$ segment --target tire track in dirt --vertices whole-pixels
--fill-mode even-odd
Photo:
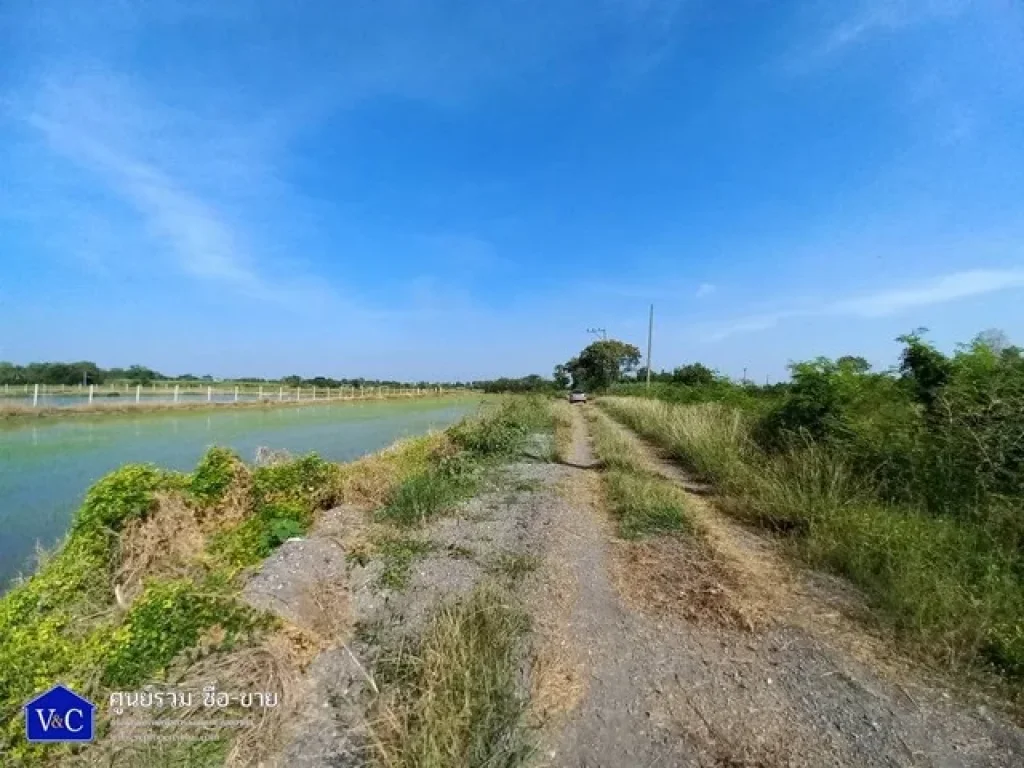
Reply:
[[[540,761],[547,766],[669,766],[693,763],[693,752],[658,699],[670,694],[662,670],[651,666],[657,643],[657,626],[648,624],[620,599],[611,578],[608,524],[600,512],[600,480],[588,441],[585,425],[577,410],[574,414],[574,437],[569,464],[572,470],[562,485],[563,500],[549,530],[541,578],[544,583],[557,586],[562,593],[561,610],[552,611],[550,604],[533,599],[531,612],[542,617],[541,648],[554,642],[567,647],[565,668],[574,678],[565,682],[572,693],[562,699],[560,712],[550,712]]]

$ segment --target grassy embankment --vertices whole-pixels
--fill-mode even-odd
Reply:
[[[1024,561],[1013,537],[1006,534],[1008,522],[993,509],[1008,502],[1004,497],[988,501],[993,507],[955,516],[930,511],[920,496],[894,500],[881,483],[888,465],[880,465],[872,472],[866,468],[866,451],[857,452],[805,435],[771,451],[751,437],[765,422],[722,404],[676,405],[637,398],[606,398],[598,403],[610,414],[660,446],[702,478],[718,485],[730,510],[790,537],[797,551],[812,564],[825,566],[849,578],[864,590],[879,617],[932,658],[955,667],[989,667],[1008,679],[1024,675]],[[934,453],[922,448],[918,474],[923,474]],[[892,444],[881,443],[892,453]]]
[[[0,421],[10,423],[67,417],[123,415],[157,412],[202,411],[224,409],[264,409],[288,407],[322,406],[328,404],[357,403],[379,401],[404,401],[414,399],[426,400],[435,399],[447,401],[460,398],[480,399],[479,394],[454,391],[440,395],[433,393],[414,394],[400,393],[389,393],[330,399],[323,398],[302,400],[279,400],[269,397],[259,400],[230,401],[146,402],[145,396],[139,403],[135,403],[133,398],[104,398],[102,402],[86,403],[59,407],[4,404],[0,403]]]
[[[134,691],[151,683],[164,690],[199,689],[212,678],[221,682],[222,689],[272,691],[286,698],[289,682],[326,640],[251,609],[238,598],[246,575],[287,538],[306,532],[322,510],[339,503],[354,504],[403,528],[434,516],[471,491],[482,466],[507,453],[547,413],[541,406],[515,401],[494,407],[483,417],[462,422],[449,430],[402,442],[378,454],[342,466],[312,456],[252,470],[226,449],[212,448],[191,474],[172,473],[147,465],[128,465],[91,487],[62,547],[0,599],[0,751],[11,764],[108,763],[119,750],[119,758],[160,765],[253,764],[274,744],[282,709],[255,711],[230,707],[221,714],[256,717],[256,729],[214,732],[212,740],[112,746],[108,695],[114,691]],[[477,645],[479,630],[517,623],[514,606],[483,595],[446,608],[428,631],[413,668],[431,694],[454,701],[465,695],[480,705],[468,713],[460,710],[449,750],[465,749],[497,707],[506,707],[511,672],[498,669],[470,683],[453,673],[436,680],[430,665],[436,653],[467,654],[490,669],[503,657],[502,646]],[[26,700],[60,681],[97,703],[98,744],[84,746],[27,744],[20,710]],[[407,725],[381,741],[382,762],[391,765],[444,764],[415,761],[417,735],[435,720],[415,691],[400,698],[397,721]],[[195,706],[172,713],[187,718],[208,713]],[[514,642],[514,636],[501,630],[502,643]]]

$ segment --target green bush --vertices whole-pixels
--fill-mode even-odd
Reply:
[[[224,566],[252,565],[289,537],[302,533],[312,521],[316,508],[332,499],[334,467],[313,456],[254,472],[249,508],[255,510],[240,525],[215,537],[208,548],[214,557],[195,563],[195,579],[151,581],[125,615],[115,610],[112,570],[116,565],[118,535],[127,522],[147,516],[154,511],[157,491],[178,491],[213,509],[223,499],[234,473],[235,456],[220,448],[209,451],[191,476],[167,473],[146,465],[128,465],[104,477],[91,488],[75,516],[65,544],[31,577],[0,598],[0,750],[20,761],[38,754],[39,748],[24,743],[24,726],[17,713],[28,698],[60,681],[89,696],[108,685],[131,686],[156,676],[180,653],[195,645],[202,633],[217,624],[228,632],[228,643],[259,627],[263,620],[231,598],[236,588]]]
[[[151,583],[140,598],[134,603],[123,623],[113,634],[102,675],[103,684],[117,689],[136,686],[160,674],[181,651],[195,646],[203,633],[215,625],[227,632],[225,642],[230,644],[236,636],[260,626],[262,619],[255,612],[228,596],[210,590],[187,579]]]
[[[295,502],[311,508],[325,507],[333,501],[335,490],[334,484],[338,471],[337,465],[325,461],[315,454],[310,454],[293,461],[259,468],[252,473],[252,498],[254,505],[258,508],[264,505],[279,502]]]
[[[100,479],[88,492],[83,504],[72,521],[71,534],[86,532],[99,532],[105,529],[115,533],[130,519],[143,517],[153,508],[155,491],[167,485],[167,475],[152,465],[128,465]]]
[[[217,534],[211,539],[210,550],[217,558],[235,567],[245,567],[257,564],[289,538],[303,535],[313,520],[313,510],[297,502],[264,505],[257,513],[230,529]]]
[[[527,435],[533,432],[551,432],[555,426],[549,403],[541,396],[520,396],[504,399],[495,410],[478,419],[463,421],[447,430],[449,435],[456,446],[479,457],[498,457],[509,456],[520,450]]]
[[[212,447],[207,451],[190,477],[188,483],[188,490],[192,497],[205,506],[209,506],[221,500],[234,479],[236,466],[239,462],[238,456],[228,449],[220,447]]]

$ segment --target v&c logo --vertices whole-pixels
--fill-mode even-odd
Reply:
[[[29,742],[87,742],[93,739],[95,705],[62,685],[58,685],[31,700],[24,707],[26,722],[26,737]]]

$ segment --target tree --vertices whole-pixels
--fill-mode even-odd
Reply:
[[[906,345],[901,355],[900,372],[912,390],[916,399],[928,409],[932,408],[941,389],[947,382],[951,373],[949,360],[933,346],[923,340],[923,335],[928,329],[920,328],[896,339]]]
[[[864,374],[870,371],[871,367],[870,363],[864,358],[860,356],[845,355],[838,358],[836,362],[839,369],[844,372],[856,374]]]
[[[672,381],[675,383],[691,386],[711,385],[715,380],[715,372],[701,363],[697,362],[679,367],[674,370],[672,376]]]
[[[997,356],[1000,355],[1006,350],[1012,347],[1009,339],[1005,332],[1000,329],[994,328],[990,328],[977,334],[973,340],[973,346],[984,346]]]
[[[554,367],[554,380],[556,388],[563,390],[569,387],[571,382],[571,375],[566,365],[559,364]]]
[[[603,389],[618,381],[624,374],[637,369],[641,356],[640,351],[636,346],[617,340],[609,339],[596,341],[585,348],[578,357],[572,359],[565,364],[565,368],[572,377],[574,388]]]

